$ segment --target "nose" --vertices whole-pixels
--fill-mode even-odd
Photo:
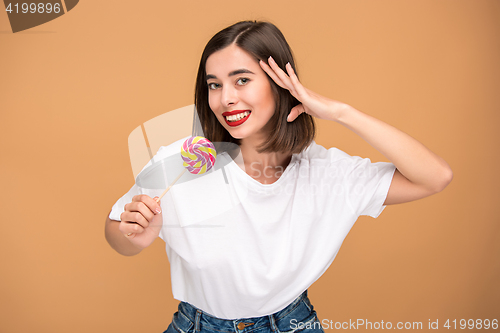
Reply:
[[[236,104],[238,101],[237,92],[235,88],[230,86],[224,85],[222,89],[221,99],[221,103],[225,106],[230,106]]]

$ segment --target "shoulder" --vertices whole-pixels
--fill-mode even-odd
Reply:
[[[160,146],[160,147],[155,154],[149,161],[141,170],[137,176],[136,179],[142,174],[150,167],[154,164],[158,162],[166,162],[180,158],[180,153],[183,142],[190,136],[183,138],[172,143],[166,146]]]
[[[349,154],[337,148],[333,147],[328,149],[320,145],[313,141],[307,148],[295,157],[300,169],[308,169],[321,170],[320,172],[342,176],[347,179],[350,177],[357,177],[361,175],[365,175],[370,178],[375,174],[390,172],[394,167],[392,163],[384,162],[372,162],[369,158],[365,158],[358,156]]]
[[[313,140],[309,146],[296,156],[300,160],[316,161],[321,160],[331,162],[346,161],[359,159],[360,157],[356,156],[352,156],[337,148],[333,147],[327,149],[323,146],[318,144]]]
[[[154,157],[156,159],[162,159],[179,153],[181,150],[182,145],[187,138],[189,138],[189,136],[188,136],[174,142],[167,146],[161,146],[158,150]]]

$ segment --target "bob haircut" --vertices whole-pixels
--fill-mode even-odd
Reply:
[[[197,76],[195,91],[195,104],[202,128],[206,137],[213,142],[230,142],[240,145],[240,139],[234,139],[220,123],[209,107],[208,98],[208,86],[206,80],[206,63],[209,56],[233,43],[245,51],[257,61],[262,60],[266,63],[271,55],[280,68],[284,68],[288,61],[297,74],[291,49],[281,31],[273,23],[254,21],[243,21],[234,24],[222,30],[212,37],[205,47],[201,58]],[[268,76],[275,102],[275,113],[265,126],[269,132],[268,140],[257,148],[259,153],[268,152],[285,152],[298,153],[305,149],[312,141],[315,135],[315,126],[313,117],[305,113],[300,114],[293,122],[287,122],[287,117],[291,109],[300,103],[289,91],[280,87]]]

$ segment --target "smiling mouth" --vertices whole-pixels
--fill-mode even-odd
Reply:
[[[232,112],[223,113],[224,118],[227,124],[232,127],[238,126],[244,123],[249,117],[251,113],[251,111],[247,110],[245,111],[234,114],[231,114]]]
[[[235,122],[240,120],[246,117],[250,114],[250,111],[245,111],[245,112],[237,114],[238,115],[225,116],[226,121],[231,122]]]

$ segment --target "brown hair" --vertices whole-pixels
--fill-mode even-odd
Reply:
[[[199,66],[195,90],[195,104],[204,134],[210,140],[214,142],[231,142],[240,145],[240,140],[233,138],[221,124],[211,110],[208,103],[208,88],[206,80],[206,61],[210,55],[234,43],[237,46],[249,53],[257,62],[262,59],[265,63],[271,55],[280,68],[284,69],[288,61],[297,74],[291,49],[281,31],[272,23],[255,21],[242,21],[225,28],[212,37],[204,49]],[[266,126],[271,131],[267,142],[258,147],[258,152],[284,152],[299,153],[309,145],[315,136],[315,126],[313,117],[305,113],[300,114],[293,122],[287,122],[287,117],[291,109],[300,103],[297,99],[292,96],[289,91],[280,87],[268,75],[276,105],[276,110]]]

